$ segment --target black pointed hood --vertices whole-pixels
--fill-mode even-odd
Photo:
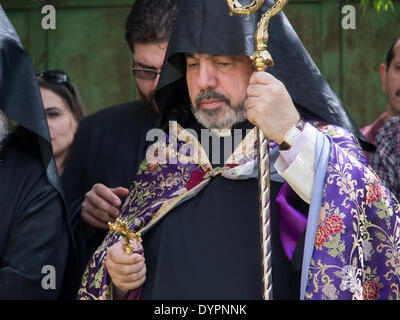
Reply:
[[[77,257],[76,243],[72,235],[70,220],[67,211],[61,182],[53,156],[51,140],[42,100],[39,87],[31,60],[24,48],[13,26],[6,15],[0,4],[0,110],[18,125],[18,130],[25,150],[40,159],[43,165],[43,169],[49,182],[55,189],[63,200],[65,221],[69,230],[69,234],[72,244],[73,254]]]
[[[183,53],[227,54],[241,54],[250,56],[254,51],[254,36],[257,24],[261,17],[273,4],[274,0],[266,0],[260,10],[249,15],[229,15],[229,8],[225,0],[180,0],[179,12],[168,48],[156,95],[156,99],[164,123],[170,119],[177,119],[183,126],[186,119],[191,117],[190,110],[184,105],[188,105],[188,97],[185,80],[185,59]],[[284,83],[299,111],[302,115],[310,113],[322,119],[347,129],[352,132],[358,137],[365,140],[356,124],[322,75],[283,12],[272,18],[269,25],[269,33],[268,50],[273,58],[275,65],[267,70]],[[244,5],[250,1],[241,1]]]
[[[22,44],[13,26],[0,5],[0,108],[7,116],[21,127],[25,129],[24,135],[31,145],[31,150],[36,150],[42,161],[49,182],[61,193],[61,184],[53,158],[51,141],[39,88],[32,63],[30,58],[24,49]]]

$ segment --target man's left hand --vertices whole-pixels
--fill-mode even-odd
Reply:
[[[297,122],[300,118],[299,114],[296,109],[289,94],[286,89],[283,83],[278,80],[272,75],[266,72],[254,72],[250,79],[247,94],[248,97],[245,102],[245,106],[247,111],[246,115],[248,120],[255,125],[260,128],[266,137],[273,140],[279,144],[284,140],[286,134]]]

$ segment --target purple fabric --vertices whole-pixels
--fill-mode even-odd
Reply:
[[[366,163],[366,158],[355,137],[350,134],[343,129],[333,126],[328,126],[320,128],[330,141],[330,152],[321,202],[318,225],[316,231],[312,256],[309,267],[305,299],[352,300],[400,300],[400,262],[399,255],[400,233],[400,212],[398,202],[388,189],[383,186],[376,175]]]
[[[304,243],[312,248],[312,254],[308,270],[305,299],[400,299],[400,260],[399,256],[400,238],[400,207],[396,199],[369,167],[364,153],[361,149],[356,138],[345,130],[332,125],[317,125],[318,129],[330,140],[330,151],[318,217],[318,223],[312,243]],[[185,197],[189,198],[196,195],[199,190],[185,192],[186,186],[194,171],[203,170],[199,164],[150,164],[145,160],[141,165],[121,214],[132,230],[142,230],[153,218],[157,218],[163,209],[165,214],[174,205],[179,205]],[[109,233],[102,244],[95,252],[82,279],[78,295],[78,299],[109,299],[109,288],[110,280],[104,259],[110,246],[118,240],[119,236],[114,233]],[[296,199],[293,190],[284,185],[278,197],[279,214],[282,242],[289,257],[291,257],[297,241],[304,230],[304,222],[306,218],[293,209]],[[140,290],[130,293],[133,299],[140,298]]]
[[[281,242],[285,253],[289,260],[291,260],[298,241],[300,238],[306,227],[307,221],[307,217],[293,207],[291,204],[297,196],[296,194],[286,181],[282,186],[277,196],[276,200],[278,208],[278,214],[279,230]]]
[[[143,289],[143,286],[140,287],[134,290],[131,290],[125,299],[122,300],[140,300]]]

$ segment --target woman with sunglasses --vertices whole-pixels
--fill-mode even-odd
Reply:
[[[39,85],[51,137],[52,141],[53,153],[59,174],[62,175],[69,153],[70,148],[73,142],[80,120],[85,116],[85,112],[82,101],[78,92],[74,85],[69,81],[66,73],[58,70],[50,70],[36,74]]]

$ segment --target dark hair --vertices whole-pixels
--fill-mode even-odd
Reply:
[[[158,43],[168,41],[171,36],[174,24],[178,11],[178,0],[136,0],[126,21],[126,30],[125,37],[132,52],[134,43]]]
[[[46,89],[50,90],[62,98],[63,100],[68,106],[78,124],[85,115],[85,111],[83,103],[81,98],[75,86],[70,82],[68,82],[68,86],[64,83],[58,84],[47,81],[43,77],[38,76],[37,78],[39,86]]]
[[[388,70],[389,68],[389,67],[394,57],[394,48],[396,45],[400,40],[400,38],[396,38],[398,39],[394,41],[389,50],[386,57],[386,66]]]

